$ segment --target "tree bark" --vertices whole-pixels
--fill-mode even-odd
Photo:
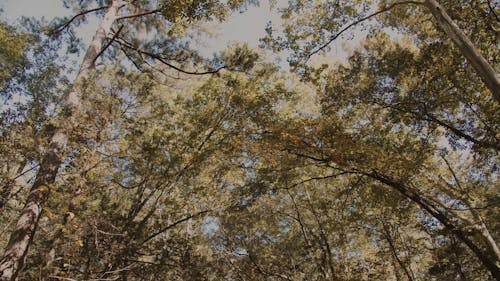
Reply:
[[[460,28],[450,17],[442,6],[435,0],[425,0],[424,4],[430,11],[434,17],[438,25],[450,38],[461,52],[464,55],[475,70],[478,75],[489,89],[497,102],[500,102],[500,77],[493,67],[488,62]]]
[[[118,10],[121,4],[121,0],[111,0],[108,9],[87,50],[71,90],[67,96],[65,102],[63,119],[60,125],[51,138],[50,144],[42,161],[34,183],[31,189],[24,207],[13,231],[1,260],[0,261],[0,280],[16,280],[19,273],[23,266],[27,252],[35,233],[42,211],[43,207],[49,196],[51,187],[54,183],[70,136],[77,123],[78,115],[82,111],[81,96],[83,88],[83,82],[89,78],[90,74],[95,67],[95,62],[100,53],[106,36],[110,31],[113,23],[117,17]]]

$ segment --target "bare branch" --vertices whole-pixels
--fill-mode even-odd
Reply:
[[[63,24],[54,29],[50,34],[53,35],[57,34],[61,32],[65,29],[69,27],[70,24],[78,18],[87,14],[108,8],[108,6],[104,6],[100,7],[84,11],[81,12],[75,15],[69,20],[67,21]]]
[[[39,167],[39,164],[37,164],[24,171],[20,173],[11,179],[9,180],[13,181],[21,177],[27,173]]]
[[[500,22],[500,18],[499,17],[495,11],[495,9],[491,3],[491,1],[489,0],[487,0],[487,3],[489,8],[491,12],[494,16],[496,18],[497,22]]]
[[[49,276],[49,278],[57,279],[58,280],[73,281],[78,281],[75,279],[64,277],[57,276],[51,275],[53,276]]]
[[[159,9],[151,10],[150,10],[133,14],[124,15],[117,18],[117,20],[121,20],[126,19],[139,17],[143,16],[157,13],[161,11],[161,8],[157,8]]]
[[[226,68],[226,66],[222,66],[216,69],[202,72],[194,71],[190,71],[182,69],[174,65],[167,61],[167,59],[158,54],[152,53],[148,51],[143,50],[138,47],[135,46],[126,41],[121,38],[118,38],[121,40],[114,40],[118,43],[123,47],[133,50],[140,54],[157,60],[171,68],[182,73],[190,75],[202,75],[213,74],[217,73],[221,70]]]
[[[104,52],[112,43],[117,37],[122,30],[124,26],[122,25],[121,25],[116,33],[113,34],[113,36],[100,51],[96,56],[93,61],[92,63],[94,64],[96,61]]]
[[[397,6],[410,4],[419,5],[423,5],[423,3],[422,2],[414,1],[405,1],[401,2],[397,2],[390,5],[389,6],[369,15],[359,19],[348,25],[342,29],[336,34],[333,36],[324,44],[317,49],[308,54],[307,59],[308,60],[314,55],[323,50],[330,44],[346,31],[352,27],[360,23],[378,15],[382,13],[384,13],[396,7]]]
[[[135,60],[127,51],[121,44],[120,47],[120,48],[125,55],[129,60],[139,71],[144,72],[144,70]]]

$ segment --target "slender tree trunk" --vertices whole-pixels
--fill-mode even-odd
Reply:
[[[75,79],[72,89],[66,98],[65,111],[64,119],[59,127],[53,135],[46,153],[42,161],[34,183],[31,189],[24,207],[13,231],[11,235],[3,256],[0,262],[0,280],[16,280],[19,273],[23,266],[28,249],[33,238],[41,215],[42,209],[50,194],[50,189],[54,182],[59,168],[62,161],[64,152],[70,135],[77,123],[78,116],[82,109],[81,96],[83,82],[87,79],[94,68],[95,62],[101,50],[105,38],[117,16],[118,10],[121,4],[121,0],[111,0],[110,5],[100,25],[97,30],[85,55],[79,71]]]
[[[424,4],[430,11],[434,17],[439,27],[443,29],[444,31],[452,40],[476,71],[478,75],[489,89],[493,95],[494,99],[500,102],[500,77],[493,67],[489,63],[459,27],[450,17],[442,6],[435,0],[425,0]]]
[[[484,250],[469,238],[472,236],[460,227],[462,226],[456,224],[453,219],[434,206],[434,204],[416,191],[398,182],[387,176],[378,173],[378,172],[366,173],[366,175],[395,189],[404,196],[417,204],[427,211],[450,231],[454,235],[471,250],[484,266],[491,274],[495,279],[500,281],[500,269],[497,265],[498,261],[495,256],[488,254],[488,252],[494,252],[490,249],[490,245],[484,245],[488,250]],[[475,233],[481,236],[482,232],[477,232]]]

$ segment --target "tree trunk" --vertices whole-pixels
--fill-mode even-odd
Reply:
[[[58,170],[63,159],[63,155],[70,135],[77,123],[78,116],[82,109],[81,96],[83,82],[87,79],[94,68],[97,57],[100,53],[104,40],[117,16],[121,1],[116,0],[112,0],[109,7],[88,48],[72,88],[65,101],[64,114],[62,122],[51,138],[50,144],[42,161],[34,183],[31,189],[24,207],[13,231],[11,235],[3,256],[0,262],[0,280],[16,280],[19,273],[23,266],[28,249],[33,238],[41,215],[42,209],[49,196],[51,187],[55,181]]]
[[[495,70],[483,56],[466,35],[450,17],[442,6],[435,0],[425,0],[424,4],[430,11],[434,17],[439,27],[442,28],[459,49],[473,67],[478,75],[489,89],[493,95],[494,99],[500,102],[500,77]]]

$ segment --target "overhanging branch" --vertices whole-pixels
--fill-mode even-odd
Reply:
[[[122,39],[118,37],[119,40],[114,41],[121,45],[120,46],[134,51],[141,55],[143,55],[159,61],[163,64],[175,70],[188,75],[201,75],[214,74],[226,68],[226,66],[222,66],[213,70],[205,71],[201,72],[195,71],[191,71],[185,70],[172,64],[165,58],[158,54],[143,50]]]
[[[100,51],[96,56],[93,61],[93,65],[96,61],[104,52],[115,40],[119,34],[122,30],[124,26],[122,25],[121,25],[116,33],[115,32],[113,36]]]
[[[355,21],[343,28],[337,33],[329,39],[326,43],[322,45],[318,48],[310,53],[308,55],[306,60],[308,60],[314,55],[323,50],[330,44],[346,31],[352,27],[360,23],[378,15],[382,13],[384,13],[398,6],[403,5],[411,4],[418,5],[423,5],[423,3],[422,2],[414,1],[404,1],[400,2],[397,2],[392,4],[387,7],[377,11],[376,12],[364,17],[359,19]]]
[[[108,6],[104,6],[100,7],[84,11],[81,12],[75,15],[69,20],[67,21],[63,24],[54,29],[50,34],[53,35],[57,34],[61,32],[65,29],[69,27],[70,24],[78,18],[87,14],[108,8]]]

